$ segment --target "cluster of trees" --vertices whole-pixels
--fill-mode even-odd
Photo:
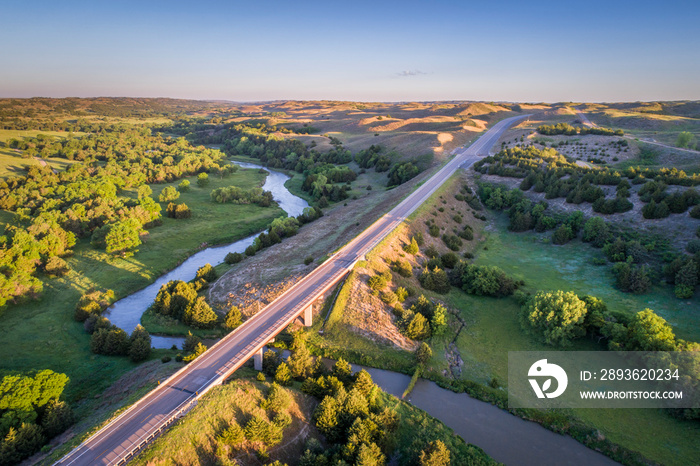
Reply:
[[[276,218],[271,224],[266,233],[264,232],[254,239],[254,243],[246,248],[245,254],[252,257],[256,252],[281,242],[284,238],[296,235],[301,225],[311,222],[323,216],[322,210],[318,207],[306,207],[298,217],[284,217]],[[239,262],[244,257],[231,255],[230,259],[233,264]]]
[[[573,126],[567,123],[561,123],[553,125],[541,125],[537,127],[537,132],[544,135],[564,135],[571,136],[579,134],[584,135],[588,134],[610,136],[623,136],[624,133],[622,129],[615,130],[607,128],[597,127],[587,127],[585,126],[581,127]]]
[[[47,166],[31,166],[23,176],[14,176],[0,182],[0,208],[15,213],[15,222],[6,228],[0,244],[0,265],[4,272],[0,275],[1,305],[8,300],[39,294],[44,287],[35,272],[46,269],[49,275],[65,274],[68,270],[64,258],[80,238],[91,238],[94,247],[103,248],[109,253],[122,256],[132,254],[141,243],[140,236],[147,229],[160,223],[161,207],[151,196],[152,192],[146,183],[167,182],[203,171],[211,171],[224,175],[233,169],[218,151],[193,147],[184,139],[172,140],[150,135],[150,129],[128,127],[120,131],[91,134],[59,140],[47,146],[51,156],[65,157],[83,161],[57,173]],[[137,200],[121,194],[122,190],[139,187]]]
[[[284,430],[293,423],[290,412],[292,397],[288,390],[276,383],[272,383],[266,396],[260,405],[264,410],[264,414],[259,414],[251,417],[242,425],[235,421],[227,425],[216,438],[217,444],[216,456],[221,464],[233,464],[231,457],[247,443],[257,445],[257,450],[258,455],[264,455],[269,448],[277,444],[283,439]]]
[[[263,191],[262,188],[252,188],[248,190],[243,189],[236,186],[230,186],[214,189],[210,195],[213,202],[220,203],[247,204],[256,204],[262,207],[270,207],[274,201],[272,193],[269,191]]]
[[[34,375],[9,375],[4,377],[0,383],[0,465],[14,465],[37,452],[47,440],[61,433],[73,423],[73,415],[70,406],[59,399],[69,379],[66,375],[43,369]]]
[[[560,290],[552,292],[539,292],[528,299],[522,307],[520,319],[522,327],[529,333],[540,337],[544,343],[555,346],[565,347],[570,345],[572,340],[585,336],[587,332],[598,333],[604,324],[604,318],[607,308],[602,301],[597,298],[589,296],[580,297],[572,292],[564,292]]]
[[[387,186],[390,187],[402,184],[418,175],[421,171],[415,161],[407,161],[394,164],[389,171],[388,176],[388,181]]]
[[[651,219],[655,219],[668,217],[672,213],[685,213],[688,209],[700,204],[700,195],[695,189],[689,188],[682,192],[678,192],[671,194],[667,192],[667,186],[664,182],[658,181],[650,181],[643,185],[640,189],[638,194],[641,200],[647,203],[642,210],[644,218]]]
[[[656,203],[665,202],[671,212],[682,213],[690,207],[700,203],[697,192],[690,190],[672,195],[664,193],[666,185],[694,186],[700,183],[700,174],[689,175],[674,168],[651,169],[631,168],[621,171],[606,168],[592,169],[578,166],[567,159],[553,149],[540,150],[532,146],[501,150],[498,154],[483,159],[475,164],[475,168],[478,172],[522,179],[520,190],[527,191],[532,189],[536,192],[544,192],[547,199],[566,198],[567,202],[578,204],[585,202],[592,203],[596,211],[607,214],[631,210],[631,203],[627,199],[630,195],[631,183],[645,185],[640,188],[640,197],[645,203],[653,199]],[[601,186],[617,186],[615,199],[606,199]],[[670,201],[675,205],[671,211]]]
[[[315,173],[311,173],[307,174],[302,185],[302,190],[309,193],[313,198],[319,202],[319,207],[326,207],[329,202],[337,202],[348,198],[347,192],[350,188],[350,182],[356,179],[356,173],[347,167],[337,167],[325,165]],[[342,186],[332,183],[345,182],[346,184]]]
[[[583,241],[597,248],[602,248],[607,260],[614,263],[613,270],[616,286],[622,291],[636,293],[646,293],[651,287],[654,273],[648,264],[654,262],[653,250],[654,244],[644,245],[635,239],[625,239],[616,236],[606,221],[599,217],[584,218],[582,212],[577,211],[567,215],[547,216],[547,204],[543,202],[535,204],[523,197],[523,193],[517,189],[509,190],[505,188],[487,184],[481,184],[478,192],[487,207],[499,210],[507,209],[510,220],[509,229],[517,232],[532,229],[539,232],[554,229],[551,241],[555,244],[564,244],[580,235]],[[682,267],[692,260],[694,265],[700,263],[700,254],[694,252],[695,256],[680,256],[666,266],[668,273],[664,272],[668,283],[676,285],[675,292],[678,297],[683,299],[694,296],[700,270],[697,266],[688,265],[676,281],[676,276]]]
[[[93,316],[85,321],[84,327],[87,332],[91,334],[90,345],[91,352],[98,354],[110,356],[127,356],[134,362],[144,361],[150,357],[151,349],[151,339],[149,334],[140,324],[136,327],[130,336],[122,329],[114,325],[105,317]]]
[[[572,341],[587,335],[593,337],[606,340],[608,349],[618,351],[642,351],[695,352],[700,351],[700,344],[676,338],[670,325],[651,309],[645,309],[632,316],[625,313],[610,312],[602,300],[593,296],[579,296],[572,292],[564,292],[560,290],[552,292],[539,292],[534,296],[525,299],[521,311],[521,324],[527,332],[541,338],[545,344],[562,347],[570,346]],[[692,357],[677,363],[685,365],[681,384],[689,386],[691,392],[700,388],[697,359]],[[700,408],[681,410],[678,414],[690,419],[700,419]]]
[[[368,148],[360,151],[355,155],[355,160],[360,167],[364,169],[374,168],[376,172],[385,172],[391,167],[392,161],[396,154],[392,152],[387,152],[384,146],[378,145],[372,145]]]
[[[153,308],[156,313],[179,320],[186,324],[195,328],[213,328],[219,319],[216,314],[207,303],[204,296],[199,296],[198,292],[216,279],[216,272],[209,263],[198,270],[195,279],[190,282],[176,280],[170,281],[162,286],[153,304]]]
[[[462,289],[465,293],[481,296],[503,297],[513,294],[520,284],[506,274],[503,270],[495,266],[480,266],[469,263],[465,261],[460,261],[456,266],[453,272],[453,282]]]
[[[440,303],[435,303],[431,301],[422,294],[411,307],[403,310],[403,306],[398,305],[394,308],[399,318],[397,328],[407,337],[414,340],[424,340],[429,338],[434,335],[442,335],[447,325],[447,309]]]

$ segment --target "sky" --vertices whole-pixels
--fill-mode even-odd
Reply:
[[[697,0],[517,1],[512,0],[412,1],[246,1],[71,1],[3,0],[0,4],[0,97],[83,97],[106,96],[163,97],[209,100],[260,101],[287,99],[315,100],[398,101],[470,100],[514,102],[700,100],[700,4]]]

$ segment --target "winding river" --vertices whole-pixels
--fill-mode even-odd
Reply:
[[[202,250],[191,256],[176,268],[160,277],[152,284],[118,301],[108,309],[106,315],[110,321],[130,334],[139,323],[142,315],[155,299],[162,285],[172,280],[179,280],[188,281],[194,278],[198,269],[208,263],[215,265],[223,262],[226,255],[231,252],[237,252],[242,253],[248,246],[252,244],[257,234],[255,234],[227,245],[212,247]],[[284,186],[286,181],[290,179],[287,175],[255,164],[240,162],[234,162],[244,168],[259,169],[263,168],[269,172],[262,189],[272,192],[274,198],[282,209],[290,216],[299,216],[308,205],[306,201],[294,195]],[[180,346],[184,339],[183,337],[169,337],[152,335],[152,346],[156,348],[169,348],[173,345]]]

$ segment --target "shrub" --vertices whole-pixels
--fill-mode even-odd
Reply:
[[[245,256],[243,254],[236,252],[231,252],[226,255],[224,260],[227,264],[232,265],[241,262]]]
[[[398,301],[397,295],[393,292],[389,290],[382,293],[380,299],[385,303],[389,305],[391,305]]]
[[[227,312],[224,321],[224,327],[228,329],[232,330],[240,326],[242,322],[242,318],[240,310],[237,306],[232,306]]]
[[[308,265],[312,263],[314,260],[315,259],[311,256],[307,256],[304,260],[304,265]]]
[[[408,296],[408,291],[403,287],[398,287],[395,292],[396,297],[399,302],[403,302]]]
[[[177,190],[181,193],[188,192],[190,189],[190,181],[185,179],[180,182],[177,188]]]
[[[170,202],[166,208],[166,214],[169,218],[180,219],[191,218],[191,211],[185,203],[177,204]]]
[[[574,234],[571,227],[565,224],[561,224],[555,231],[552,236],[552,243],[560,245],[568,243],[572,239],[574,238]]]
[[[444,267],[447,268],[451,269],[455,267],[459,260],[459,256],[453,252],[450,252],[443,254],[440,259]]]
[[[406,253],[413,255],[414,255],[418,253],[419,251],[419,247],[415,238],[416,237],[412,237],[410,243],[406,245],[405,244],[403,248]]]
[[[209,178],[207,173],[200,173],[197,178],[197,185],[200,187],[204,187],[208,185],[209,183]]]
[[[431,258],[435,258],[439,256],[439,252],[436,247],[432,244],[429,244],[424,251],[424,253],[427,257]]]
[[[463,243],[459,237],[455,235],[444,234],[442,237],[443,241],[447,246],[450,250],[457,251],[462,247]]]
[[[497,267],[491,266],[479,266],[460,261],[454,269],[454,275],[456,281],[466,293],[484,296],[490,296],[499,297],[511,295],[517,288],[516,282],[511,278],[506,275],[504,271]]]
[[[695,254],[699,252],[700,252],[700,239],[692,239],[687,243],[686,247],[686,251],[687,251],[691,254]]]
[[[159,202],[168,202],[173,201],[179,198],[180,194],[175,187],[171,186],[166,186],[161,192],[159,196]]]
[[[208,263],[201,267],[197,270],[195,280],[203,279],[207,282],[211,283],[217,279],[217,272],[211,264]]]
[[[434,223],[429,226],[429,234],[434,237],[438,237],[440,234],[440,229],[437,224]]]
[[[411,265],[408,261],[400,260],[396,260],[392,265],[392,269],[398,273],[401,277],[410,278],[413,274],[413,270]]]
[[[443,294],[449,292],[450,288],[449,280],[445,271],[437,267],[432,270],[425,269],[419,277],[419,282],[423,288]]]

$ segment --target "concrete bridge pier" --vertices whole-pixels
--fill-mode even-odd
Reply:
[[[304,326],[309,327],[313,325],[313,306],[311,302],[305,309],[304,309],[302,314],[301,315],[303,322]]]
[[[263,354],[265,347],[261,347],[258,351],[254,353],[253,357],[254,365],[254,369],[258,371],[262,371],[263,367]]]

